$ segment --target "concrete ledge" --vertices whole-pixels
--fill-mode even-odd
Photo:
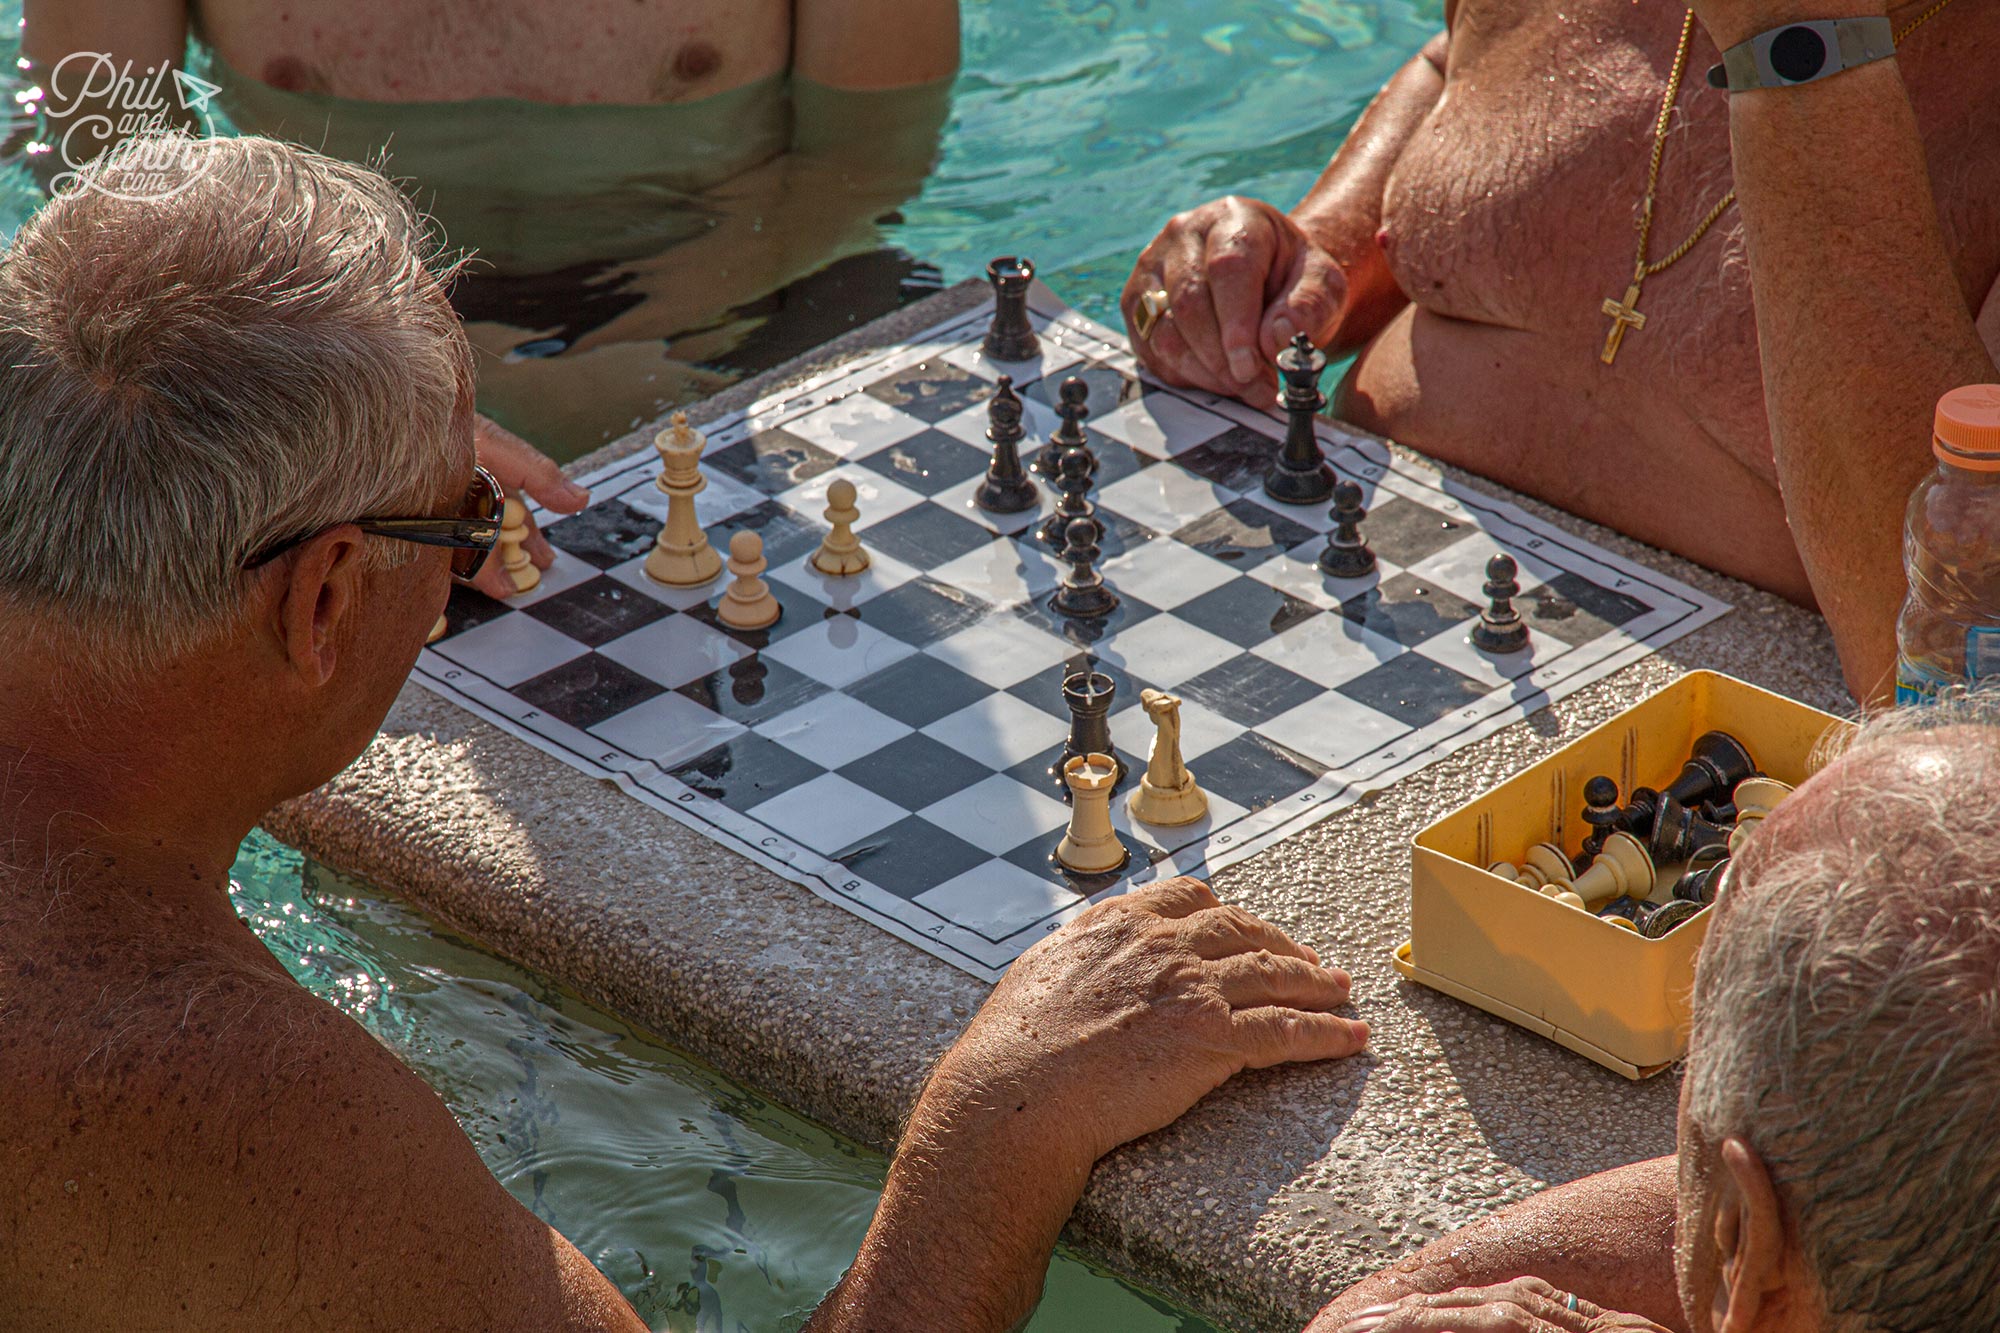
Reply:
[[[1789,604],[1469,478],[1572,532],[1735,603],[1736,613],[1217,876],[1219,894],[1273,920],[1355,974],[1354,1003],[1374,1027],[1373,1053],[1345,1062],[1240,1076],[1168,1128],[1101,1163],[1066,1235],[1078,1248],[1244,1333],[1293,1333],[1333,1294],[1433,1237],[1548,1184],[1672,1150],[1676,1076],[1636,1085],[1470,1007],[1396,978],[1389,951],[1406,937],[1410,838],[1427,823],[1693,667],[1716,669],[1835,712],[1850,708],[1824,624]],[[265,826],[318,859],[403,896],[470,937],[553,978],[861,1141],[888,1148],[929,1067],[984,999],[987,987],[414,686],[405,689],[371,749],[328,787],[271,812]],[[932,298],[702,405],[698,421],[723,414],[862,347],[898,340],[980,300],[984,287],[967,285]],[[575,465],[579,472],[646,446],[651,432],[637,432]]]

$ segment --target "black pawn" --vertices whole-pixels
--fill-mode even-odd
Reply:
[[[1051,609],[1059,615],[1074,618],[1094,618],[1107,615],[1119,605],[1119,599],[1109,588],[1094,567],[1102,552],[1098,544],[1099,526],[1093,518],[1076,518],[1069,522],[1060,558],[1070,566],[1051,600]]]
[[[1052,480],[1060,475],[1060,459],[1068,451],[1087,448],[1088,441],[1083,425],[1090,415],[1088,404],[1089,384],[1078,376],[1070,376],[1063,381],[1058,391],[1057,414],[1060,422],[1046,447],[1030,467]],[[1093,477],[1096,472],[1096,461],[1092,456],[1090,470]]]
[[[1055,509],[1038,530],[1039,537],[1049,545],[1060,547],[1064,542],[1067,529],[1075,520],[1095,518],[1094,504],[1087,498],[1091,485],[1089,470],[1090,457],[1086,449],[1071,449],[1060,454],[1060,476],[1056,483],[1060,493]]]
[[[1328,535],[1326,545],[1318,559],[1318,568],[1331,577],[1349,579],[1363,577],[1377,568],[1376,556],[1360,535],[1359,525],[1367,513],[1362,504],[1362,489],[1356,482],[1340,481],[1334,487],[1334,504],[1330,514],[1336,526]]]
[[[1285,385],[1279,402],[1290,417],[1282,452],[1266,476],[1263,489],[1274,498],[1287,503],[1306,504],[1325,502],[1333,493],[1335,477],[1321,450],[1316,429],[1317,415],[1326,402],[1318,387],[1328,359],[1301,333],[1277,357],[1277,365]]]
[[[1621,810],[1623,830],[1643,840],[1650,836],[1661,801],[1661,793],[1648,787],[1640,786],[1633,789],[1626,805]]]
[[[1583,790],[1585,805],[1581,818],[1592,831],[1582,843],[1579,873],[1599,854],[1610,833],[1621,830],[1624,825],[1624,814],[1619,808],[1619,791],[1616,782],[1607,776],[1596,776],[1587,781]]]
[[[1002,362],[1023,362],[1035,359],[1039,354],[1039,341],[1028,316],[1027,295],[1035,273],[1034,264],[1028,259],[1009,256],[994,259],[986,269],[996,297],[994,315],[982,344],[982,351],[992,360]]]
[[[1514,559],[1502,552],[1488,560],[1483,591],[1490,602],[1471,634],[1473,646],[1487,652],[1503,654],[1521,651],[1529,645],[1528,628],[1513,605],[1512,599],[1520,593],[1520,586],[1516,578],[1518,567]]]
[[[1023,404],[1013,389],[1011,376],[1001,376],[995,393],[989,402],[989,426],[987,437],[993,447],[992,459],[983,481],[974,493],[973,500],[976,507],[989,512],[1011,514],[1035,508],[1039,500],[1038,490],[1027,476],[1020,459],[1018,447],[1025,434],[1022,426]]]
[[[1127,766],[1116,754],[1111,741],[1108,719],[1116,689],[1114,679],[1103,673],[1086,669],[1065,675],[1060,690],[1071,717],[1070,729],[1061,752],[1049,770],[1050,778],[1065,800],[1069,800],[1069,790],[1062,771],[1070,758],[1093,753],[1113,756],[1118,776],[1113,790],[1127,777]]]
[[[1732,736],[1722,731],[1712,731],[1697,738],[1693,744],[1691,756],[1676,779],[1665,790],[1665,794],[1687,806],[1697,806],[1706,801],[1724,802],[1732,800],[1736,785],[1756,771],[1755,764],[1746,748]]]

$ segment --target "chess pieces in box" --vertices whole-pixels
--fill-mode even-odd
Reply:
[[[1739,743],[1766,777],[1783,787],[1803,782],[1825,734],[1849,725],[1837,718],[1717,673],[1694,671],[1429,826],[1415,839],[1412,856],[1411,939],[1394,954],[1399,973],[1550,1038],[1628,1077],[1640,1078],[1667,1066],[1683,1053],[1694,959],[1708,926],[1704,903],[1678,894],[1710,895],[1723,876],[1716,850],[1695,850],[1680,873],[1655,865],[1653,881],[1638,898],[1624,892],[1582,907],[1543,891],[1569,874],[1568,894],[1610,856],[1636,888],[1634,850],[1653,860],[1655,837],[1668,849],[1703,840],[1681,815],[1704,821],[1729,813],[1679,782],[1691,765],[1697,738],[1719,731]],[[1767,811],[1779,788],[1753,787],[1746,778],[1733,783],[1737,799]],[[1609,778],[1617,803],[1606,806],[1598,778]],[[1600,892],[1610,874],[1601,871],[1585,891]],[[1655,925],[1656,939],[1641,933],[1643,916]],[[1719,760],[1720,749],[1704,747],[1705,760]]]

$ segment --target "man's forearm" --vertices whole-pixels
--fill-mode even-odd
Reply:
[[[1642,1315],[1670,1329],[1686,1330],[1674,1278],[1675,1159],[1661,1157],[1546,1190],[1479,1223],[1439,1239],[1406,1260],[1357,1284],[1328,1305],[1312,1323],[1307,1333],[1333,1333],[1361,1310],[1411,1295],[1505,1282],[1532,1275],[1606,1308]]]
[[[1862,702],[1881,699],[1891,683],[1895,656],[1894,621],[1906,586],[1899,556],[1907,495],[1932,465],[1928,443],[1935,400],[1952,387],[1995,379],[1994,362],[1981,341],[1941,232],[1918,127],[1896,62],[1888,59],[1800,87],[1735,94],[1729,104],[1734,170],[1750,265],[1766,401],[1776,462],[1790,524],[1822,611],[1832,630],[1850,688]],[[1866,1],[1843,0],[1834,13],[1867,13]],[[1715,39],[1725,45],[1751,34],[1724,28]],[[1755,28],[1785,20],[1758,16]]]
[[[1441,32],[1384,86],[1357,121],[1345,142],[1291,216],[1339,265],[1347,279],[1349,295],[1332,351],[1345,352],[1366,343],[1408,300],[1395,283],[1378,241],[1384,188],[1405,146],[1436,105],[1443,88],[1448,35]]]

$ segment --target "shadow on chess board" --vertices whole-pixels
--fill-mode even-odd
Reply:
[[[1261,490],[1285,426],[1242,405],[1152,383],[1104,331],[1035,288],[1036,359],[995,364],[979,350],[987,311],[974,309],[908,344],[868,353],[709,426],[697,514],[717,549],[742,530],[760,534],[782,617],[767,630],[735,630],[717,618],[723,582],[684,590],[655,584],[641,569],[666,516],[658,456],[647,450],[585,477],[593,505],[545,526],[559,557],[534,591],[502,604],[462,588],[452,596],[446,635],[422,654],[416,678],[515,734],[950,962],[987,979],[1099,894],[1236,860],[1726,613],[1714,599],[1397,459],[1376,442],[1321,422],[1320,439],[1339,475],[1361,484],[1376,569],[1363,579],[1330,579],[1315,564],[1333,522],[1324,507],[1282,505]],[[1003,516],[971,504],[989,462],[987,403],[1003,373],[1023,396],[1029,450],[1056,429],[1059,385],[1072,376],[1085,381],[1103,576],[1120,601],[1109,617],[1078,621],[1050,609],[1062,562],[1037,533],[1054,503]],[[1079,880],[1050,862],[1068,815],[1055,765],[1070,727],[1059,683],[1085,665],[1115,680],[1111,736],[1132,774],[1113,803],[1114,823],[1134,855],[1124,874]],[[1173,830],[1133,822],[1124,805],[1154,732],[1138,701],[1147,686],[1180,695],[1182,754],[1211,801],[1207,819]],[[1488,558],[1503,549],[1517,561],[1528,647],[1498,655],[1473,646]],[[834,478],[855,483],[868,570],[832,579],[811,568]]]

